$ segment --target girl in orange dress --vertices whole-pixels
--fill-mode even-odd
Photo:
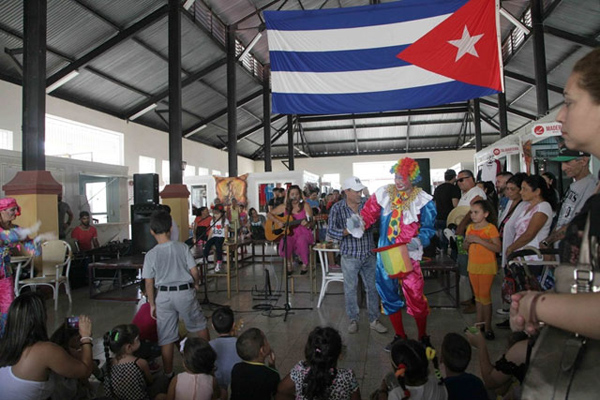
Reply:
[[[496,255],[501,249],[501,244],[498,231],[495,225],[488,220],[493,220],[493,209],[488,201],[482,200],[472,203],[470,213],[472,222],[467,228],[463,247],[468,250],[468,269],[469,277],[475,295],[477,316],[477,322],[485,324],[485,338],[492,341],[495,337],[491,327],[492,304],[491,299],[491,286],[498,267]]]

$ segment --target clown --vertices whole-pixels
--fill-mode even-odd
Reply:
[[[7,197],[0,199],[0,300],[0,338],[3,334],[4,328],[9,307],[14,299],[14,284],[10,260],[11,249],[16,248],[22,245],[26,252],[34,253],[36,255],[40,255],[33,241],[27,238],[28,235],[36,232],[39,227],[39,223],[30,228],[21,228],[13,224],[14,219],[20,215],[21,209],[14,198]]]
[[[406,337],[403,324],[401,309],[404,305],[399,294],[398,285],[401,284],[407,306],[407,312],[414,317],[417,325],[419,338],[426,346],[430,345],[426,330],[427,319],[429,308],[427,300],[423,293],[424,281],[420,266],[420,261],[423,254],[423,248],[428,246],[431,238],[435,233],[434,226],[436,210],[432,196],[414,185],[422,180],[418,163],[410,158],[400,158],[390,171],[395,175],[394,183],[380,188],[369,198],[361,212],[366,229],[375,223],[379,218],[380,226],[379,248],[398,243],[407,245],[408,252],[412,266],[412,271],[400,275],[398,279],[390,277],[385,271],[380,254],[377,260],[376,285],[382,301],[384,312],[389,316],[395,331],[394,341]],[[387,352],[391,348],[392,342],[386,348]]]

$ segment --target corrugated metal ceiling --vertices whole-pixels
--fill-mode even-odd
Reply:
[[[191,139],[222,149],[227,140],[226,85],[225,46],[225,25],[241,22],[235,34],[240,43],[238,54],[263,27],[262,11],[345,7],[367,5],[370,0],[278,0],[197,0],[189,11],[182,10],[183,135],[207,123],[206,128],[194,134]],[[167,131],[168,111],[168,50],[167,17],[164,13],[81,68],[77,77],[51,94],[125,119],[155,101],[159,105],[156,109],[138,118],[136,122],[161,130]],[[456,149],[474,132],[471,123],[464,126],[465,117],[471,115],[464,110],[459,112],[418,115],[373,115],[369,118],[339,119],[335,116],[325,120],[299,120],[304,133],[295,135],[296,146],[314,157],[349,154],[373,154],[406,150],[406,131],[410,120],[408,144],[410,151]],[[135,24],[144,21],[167,4],[166,0],[54,0],[48,2],[48,38],[47,75],[51,76]],[[574,62],[599,43],[600,23],[600,2],[583,0],[544,0],[546,15],[545,47],[549,83],[559,92],[564,85]],[[251,53],[259,63],[250,58],[237,66],[238,134],[245,137],[238,141],[238,154],[255,159],[261,158],[264,141],[262,127],[262,65],[269,61],[267,37],[263,35]],[[522,126],[538,113],[533,77],[533,41],[526,35],[524,42],[508,59],[505,68],[517,76],[505,78],[506,95],[509,106],[508,127],[511,132]],[[0,79],[21,83],[21,72],[17,64],[22,62],[23,0],[0,1],[0,46],[8,50],[0,53]],[[496,96],[481,100],[483,144],[497,141],[499,120]],[[272,114],[271,132],[274,157],[287,157],[287,134],[281,132],[288,120]],[[530,0],[501,1],[502,7],[518,18],[527,14]],[[509,40],[515,27],[502,17],[502,40]],[[549,95],[551,108],[561,105],[562,95],[552,90]]]

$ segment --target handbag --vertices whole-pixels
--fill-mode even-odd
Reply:
[[[504,277],[501,285],[502,301],[510,305],[512,295],[524,291],[541,291],[542,289],[540,282],[531,272],[527,263],[523,261],[510,260],[504,268]],[[512,258],[519,257],[532,254],[532,252],[539,253],[539,250],[531,248],[527,248],[510,254]]]
[[[570,399],[574,400],[595,398],[598,392],[599,386],[596,380],[600,374],[600,340],[592,340],[577,334],[553,327],[548,326],[543,328],[537,340],[523,385],[522,399]],[[600,209],[600,202],[588,214],[581,245],[578,266],[562,265],[557,267],[555,271],[556,286],[555,291],[559,293],[571,293],[598,292],[600,286],[598,280],[600,273],[595,274],[598,269],[598,246],[599,228],[597,223],[591,228],[591,221],[598,220]]]

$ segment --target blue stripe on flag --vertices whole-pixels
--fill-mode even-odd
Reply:
[[[460,101],[464,101],[497,93],[495,90],[456,81],[447,83],[416,88],[379,92],[351,94],[300,94],[272,93],[273,105],[272,113],[287,114],[323,114],[323,110],[327,110],[327,114],[343,114],[387,111],[403,109],[412,109],[444,104]]]
[[[320,72],[332,72],[377,69],[390,68],[410,65],[410,64],[395,57],[409,45],[404,45],[381,48],[357,50],[322,52],[270,52],[271,71]]]
[[[369,6],[363,6],[320,10],[292,11],[263,11],[267,29],[276,30],[309,30],[332,29],[359,27],[394,23],[426,18],[453,13],[469,1],[467,0],[406,0],[395,2]]]

